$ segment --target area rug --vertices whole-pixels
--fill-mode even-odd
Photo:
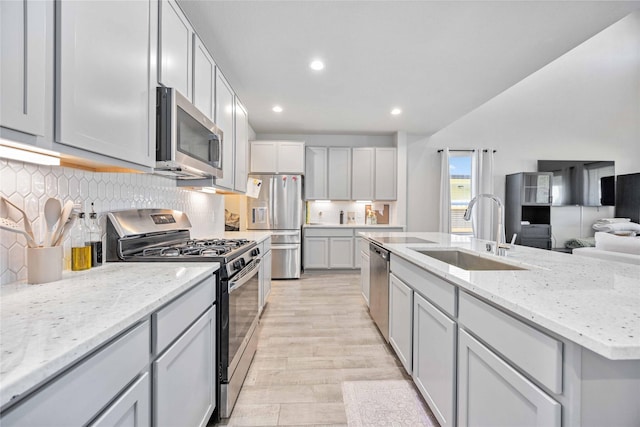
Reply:
[[[385,380],[381,381],[350,381],[341,383],[348,425],[356,427],[391,426],[397,427],[404,426],[438,426],[437,422],[419,395],[411,382],[404,380]]]

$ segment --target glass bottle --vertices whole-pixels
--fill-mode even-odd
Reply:
[[[94,209],[94,204],[92,201],[91,206],[91,211],[89,215],[88,234],[88,240],[87,244],[91,247],[91,266],[96,267],[102,265],[103,260],[102,247],[102,234],[97,214]]]
[[[85,212],[79,212],[71,234],[71,245],[72,249],[71,266],[72,271],[77,271],[89,269],[91,266],[91,246],[87,244],[87,227],[85,221]]]

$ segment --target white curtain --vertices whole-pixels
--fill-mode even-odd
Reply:
[[[483,193],[494,194],[494,149],[475,149],[472,161],[472,197]],[[476,202],[472,218],[473,224],[474,236],[481,239],[491,240],[495,240],[495,228],[497,225],[497,210],[495,204],[491,201],[487,199],[481,199]]]
[[[449,152],[449,148],[445,148],[440,152],[441,156],[440,192],[440,207],[439,211],[440,215],[439,227],[439,231],[443,233],[451,233],[450,209],[451,205],[450,188]]]

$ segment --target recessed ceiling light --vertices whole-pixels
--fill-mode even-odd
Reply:
[[[277,105],[273,107],[272,110],[273,111],[277,113],[281,113],[283,110],[284,109],[280,106]]]
[[[391,114],[394,115],[398,115],[402,113],[402,110],[399,108],[394,108],[391,110]]]
[[[319,60],[315,60],[310,63],[310,68],[316,71],[319,71],[325,68],[323,67],[325,66],[323,62]]]

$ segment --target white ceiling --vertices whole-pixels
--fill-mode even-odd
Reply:
[[[180,4],[249,112],[250,123],[257,133],[336,133],[383,134],[403,130],[411,133],[432,134],[464,115],[636,9],[640,9],[640,1],[617,2],[613,1],[223,1],[179,0]],[[310,71],[308,64],[315,57],[323,59],[327,67],[321,72]],[[400,107],[404,113],[399,116],[390,116],[391,107]],[[278,115],[270,109],[277,103],[285,110]]]

